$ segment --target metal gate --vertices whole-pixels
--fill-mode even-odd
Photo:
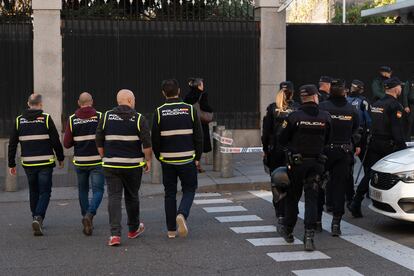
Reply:
[[[64,1],[62,32],[63,36],[64,114],[66,118],[75,109],[78,95],[83,91],[91,92],[94,96],[97,108],[103,110],[112,108],[115,104],[116,92],[122,88],[129,88],[135,93],[137,104],[136,109],[149,116],[163,101],[160,89],[161,81],[167,78],[175,78],[179,80],[184,95],[187,91],[187,78],[197,76],[205,78],[210,104],[214,109],[218,122],[230,128],[259,128],[259,25],[254,20],[252,3],[242,0],[230,5],[225,1],[216,2],[199,0],[195,1],[143,1],[87,1],[75,1]]]

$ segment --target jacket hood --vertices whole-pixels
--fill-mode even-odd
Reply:
[[[305,103],[301,105],[300,109],[304,111],[306,113],[312,116],[317,116],[319,113],[319,109],[318,104],[317,104],[313,102],[308,102],[310,103]]]
[[[25,118],[29,120],[33,120],[42,115],[43,114],[43,110],[33,109],[28,109],[24,111],[22,115]]]
[[[133,117],[136,113],[135,109],[132,109],[131,107],[124,105],[120,105],[114,108],[113,107],[113,112],[119,116],[123,119],[129,119]]]
[[[91,107],[85,107],[77,109],[75,113],[76,117],[83,119],[86,119],[92,117],[96,115],[96,112],[95,108]]]

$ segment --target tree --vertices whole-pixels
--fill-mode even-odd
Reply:
[[[392,24],[396,22],[396,18],[394,17],[377,16],[361,17],[361,11],[367,9],[375,8],[380,7],[386,5],[395,3],[395,0],[375,0],[373,1],[368,1],[364,3],[360,4],[356,3],[347,7],[346,15],[347,19],[347,23],[356,24]],[[332,23],[336,23],[338,24],[342,23],[342,4],[338,3],[335,6],[335,15],[332,19]]]

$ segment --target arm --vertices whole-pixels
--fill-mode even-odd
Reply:
[[[99,122],[98,126],[96,130],[96,136],[95,140],[97,147],[97,149],[101,157],[104,157],[104,149],[105,135],[104,131],[103,126],[104,119],[100,119]],[[106,117],[106,114],[105,115]]]
[[[262,130],[262,136],[261,138],[263,147],[263,151],[265,154],[268,153],[269,149],[269,146],[271,142],[271,135],[273,132],[273,118],[271,110],[271,106],[270,105],[267,109],[267,112],[263,119]]]
[[[363,115],[364,116],[364,120],[366,129],[364,130],[365,132],[369,129],[370,129],[372,124],[372,120],[370,114],[370,106],[367,100],[365,99],[364,99],[361,106]]]
[[[404,127],[404,121],[403,117],[404,111],[402,107],[399,104],[394,107],[389,108],[389,113],[388,115],[390,119],[391,129],[393,139],[395,143],[397,150],[406,149]]]
[[[64,143],[63,143],[65,148],[69,149],[70,148],[74,145],[73,135],[71,130],[70,128],[70,124],[68,120],[66,127],[64,137]]]
[[[141,115],[141,118],[139,124],[139,136],[142,142],[144,155],[145,155],[145,159],[146,163],[145,172],[149,172],[151,168],[152,154],[152,147],[150,131],[148,124],[148,123],[145,117]]]
[[[282,123],[281,127],[281,131],[279,137],[279,144],[284,148],[286,148],[287,147],[290,140],[294,131],[294,126],[293,119],[291,115],[289,115],[287,119]]]
[[[16,124],[15,123],[12,131],[10,135],[8,149],[8,167],[11,168],[15,168],[16,166],[15,158],[19,141],[19,135],[18,130],[16,126]]]
[[[202,111],[203,109],[203,111],[212,113],[213,111],[212,107],[209,105],[208,100],[208,92],[203,92],[201,97],[200,100],[200,107]]]
[[[195,149],[195,160],[198,161],[200,160],[203,152],[203,133],[201,123],[199,117],[195,108],[193,108],[194,115],[193,134],[193,141]]]
[[[325,145],[328,145],[330,142],[332,138],[332,124],[330,116],[328,114],[326,124],[325,141]]]
[[[60,141],[59,135],[53,120],[49,115],[48,121],[49,119],[49,132],[50,140],[52,144],[52,146],[56,154],[57,158],[60,164],[63,160],[64,162],[64,154],[62,145]]]
[[[352,142],[355,147],[358,148],[360,143],[361,138],[360,131],[359,120],[359,116],[358,112],[355,111],[352,117]]]
[[[190,90],[185,97],[184,100],[185,103],[193,105],[194,104],[198,102],[200,98],[200,93],[194,88],[190,88]]]
[[[371,86],[374,98],[381,99],[383,98],[384,94],[384,90],[382,86],[381,81],[379,79],[375,79],[372,83],[372,86]]]
[[[160,130],[158,122],[158,110],[156,110],[155,114],[154,112],[152,127],[151,135],[152,141],[152,146],[155,157],[159,160],[160,154],[160,147],[161,141]]]

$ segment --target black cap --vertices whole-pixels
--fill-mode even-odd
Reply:
[[[356,80],[356,79],[352,81],[351,86],[361,89],[364,89],[364,83],[362,81],[358,80]]]
[[[387,66],[382,66],[379,68],[379,72],[384,72],[391,73],[392,71],[391,67]]]
[[[280,83],[279,88],[280,90],[285,89],[292,91],[294,90],[294,86],[292,82],[290,81],[285,81]]]
[[[299,92],[301,97],[306,96],[310,96],[314,95],[319,94],[318,90],[316,86],[312,84],[308,84],[310,85],[304,85],[300,87],[300,92]]]
[[[384,88],[387,89],[391,89],[399,85],[403,85],[403,81],[402,83],[398,77],[392,77],[390,78],[385,80],[384,83]]]
[[[332,79],[331,77],[327,76],[321,76],[319,80],[319,82],[330,83],[331,83]]]
[[[345,81],[341,79],[332,79],[331,83],[331,87],[345,88]]]

